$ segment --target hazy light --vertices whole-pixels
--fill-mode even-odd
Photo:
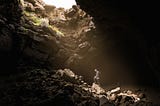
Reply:
[[[72,5],[76,5],[76,4],[75,0],[43,0],[46,4],[53,5],[57,7],[57,8],[62,7],[66,9],[68,9],[72,7]]]

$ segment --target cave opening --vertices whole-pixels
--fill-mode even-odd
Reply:
[[[53,105],[57,106],[61,105],[74,106],[74,104],[83,105],[83,102],[86,106],[89,104],[96,106],[107,104],[112,104],[116,105],[122,102],[121,105],[125,105],[124,101],[127,97],[127,101],[132,101],[132,104],[149,104],[148,99],[142,92],[145,92],[151,101],[158,101],[159,83],[160,83],[158,62],[159,44],[158,39],[154,40],[154,38],[149,39],[141,29],[137,29],[140,21],[144,18],[141,14],[139,19],[140,12],[142,12],[140,8],[136,10],[133,8],[124,4],[125,0],[121,2],[115,0],[111,1],[81,0],[72,1],[54,0],[10,0],[7,2],[4,0],[0,1],[0,11],[5,10],[0,15],[0,42],[0,67],[1,71],[0,92],[0,104],[7,104],[9,100],[11,104],[19,105],[24,104],[28,105],[32,104],[38,105]],[[135,16],[139,9],[140,11],[137,16]],[[11,5],[11,9],[7,8]],[[12,17],[8,16],[11,14]]]
[[[55,67],[60,68],[67,68],[75,70],[74,72],[81,75],[85,77],[84,79],[90,83],[92,83],[93,82],[94,70],[97,66],[93,66],[97,63],[94,62],[96,61],[95,58],[97,54],[98,50],[92,45],[97,45],[98,47],[98,44],[96,44],[98,40],[95,32],[96,28],[94,23],[93,20],[94,20],[92,16],[91,16],[86,12],[80,8],[80,5],[77,5],[76,1],[72,0],[66,1],[68,2],[61,0],[53,0],[51,1],[47,0],[43,0],[46,4],[46,12],[48,16],[47,19],[49,19],[49,24],[52,25],[53,25],[64,35],[62,39],[62,43],[65,43],[62,45],[67,45],[71,47],[72,48],[65,48],[70,50],[59,51],[59,53],[69,51],[70,53],[68,57],[68,55],[63,57],[65,59],[57,60],[57,62],[55,63],[59,64]],[[55,6],[55,9],[53,9],[53,6]],[[65,63],[62,62],[64,61]],[[55,24],[54,22],[55,20]]]
[[[76,53],[69,57],[65,64],[69,64],[61,67],[66,67],[74,70],[79,74],[83,75],[87,81],[92,82],[93,80],[94,72],[93,70],[97,68],[102,71],[102,85],[106,86],[111,85],[125,85],[129,86],[140,85],[148,86],[149,85],[153,86],[157,86],[159,82],[158,81],[155,76],[156,81],[153,83],[152,79],[155,75],[156,76],[154,72],[151,72],[150,68],[152,67],[146,65],[149,64],[148,62],[148,57],[143,55],[143,54],[148,55],[144,52],[146,48],[141,46],[147,42],[143,40],[143,35],[139,36],[137,29],[133,28],[134,24],[130,23],[130,18],[134,18],[129,16],[133,14],[131,13],[128,14],[124,9],[125,7],[124,8],[116,7],[119,9],[115,9],[114,6],[119,5],[114,3],[113,7],[108,4],[104,2],[103,6],[98,6],[100,7],[95,8],[95,11],[92,10],[92,4],[90,5],[86,3],[86,4],[82,2],[81,6],[81,2],[78,2],[82,8],[92,15],[95,19],[96,25],[97,28],[95,32],[91,33],[95,38],[92,38],[91,42],[95,42],[92,44],[96,46],[89,46],[88,48],[92,50],[96,49],[92,56],[89,52],[88,54],[82,53],[84,55],[82,56]],[[72,21],[72,27],[75,31],[76,26],[75,22]],[[87,45],[88,41],[80,45],[81,46],[85,48],[85,45],[87,49]],[[101,8],[102,10],[103,11],[97,13]],[[152,73],[152,78],[147,78],[151,75]],[[141,76],[145,73],[146,73],[144,77]],[[135,42],[139,42],[137,44],[133,43]],[[105,8],[105,5],[109,6]],[[74,46],[73,42],[71,46]],[[74,62],[77,61],[76,65]],[[141,49],[143,47],[144,51]],[[81,59],[82,57],[86,59]],[[70,61],[71,63],[67,62]],[[144,81],[147,80],[147,82]],[[68,35],[70,34],[65,34]],[[132,37],[135,36],[137,37]],[[79,71],[82,70],[84,71]]]
[[[57,8],[61,8],[59,7],[63,8],[68,9],[72,7],[74,5],[76,5],[76,1],[74,0],[66,0],[68,1],[62,0],[43,0],[46,4],[51,5],[53,5],[57,7]]]
[[[68,68],[74,70],[74,72],[83,76],[85,80],[89,83],[93,83],[93,78],[95,74],[94,69],[97,69],[101,71],[101,78],[100,80],[102,85],[105,86],[112,85],[116,86],[121,85],[126,85],[130,84],[131,85],[136,83],[135,78],[133,78],[133,76],[132,72],[130,68],[127,64],[117,47],[111,46],[113,45],[117,45],[113,38],[110,38],[113,40],[110,40],[109,36],[103,36],[109,33],[107,32],[102,31],[102,29],[98,30],[95,26],[93,22],[94,19],[87,13],[79,7],[75,1],[74,2],[74,3],[69,1],[67,2],[55,0],[51,1],[44,0],[45,3],[50,5],[54,5],[55,7],[55,11],[57,11],[56,16],[53,12],[54,10],[48,7],[52,7],[46,5],[47,19],[49,16],[49,24],[55,26],[61,32],[60,36],[64,35],[64,38],[62,38],[62,42],[65,47],[66,50],[63,49],[57,52],[59,56],[56,61],[58,68]],[[115,33],[120,33],[117,31],[125,30],[120,27],[114,26],[118,29],[116,31],[115,29]],[[99,20],[95,22],[98,23],[104,22],[103,21]],[[103,13],[98,16],[94,16],[95,14],[92,15],[96,18],[100,16],[104,13],[102,12]],[[112,30],[112,26],[108,26],[109,30]],[[63,8],[66,9],[66,8],[70,8],[70,10],[63,10]],[[71,54],[68,54],[68,50],[69,52]],[[74,48],[79,47],[76,49]],[[66,5],[63,4],[66,3]],[[70,46],[70,48],[67,47]],[[65,54],[65,56],[61,56],[64,55]],[[107,42],[108,44],[105,43]],[[127,76],[125,77],[122,76]],[[114,27],[113,30],[114,31]]]

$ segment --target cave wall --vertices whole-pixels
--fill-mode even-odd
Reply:
[[[158,31],[156,27],[158,21],[156,12],[158,12],[157,7],[155,2],[150,2],[146,1],[146,2],[136,0],[132,1],[122,0],[121,1],[115,0],[88,0],[87,2],[84,0],[76,0],[78,5],[84,10],[92,16],[94,17],[94,21],[98,30],[102,33],[101,34],[97,36],[100,36],[104,45],[103,46],[104,51],[103,49],[104,55],[111,51],[111,54],[116,52],[117,53],[114,57],[118,54],[123,59],[125,60],[127,64],[129,64],[132,68],[131,74],[136,77],[133,79],[138,79],[137,81],[140,85],[159,86],[160,82],[159,77],[160,73],[159,60],[160,56],[159,55],[159,47],[160,43],[159,40],[160,40],[157,35]],[[112,42],[114,44],[112,45],[108,45],[107,41],[108,42]],[[111,49],[108,49],[107,46],[110,46]],[[106,74],[107,76],[107,71]]]
[[[42,0],[25,0],[24,2],[16,0],[17,1],[10,1],[7,3],[3,1],[1,5],[2,9],[6,10],[2,14],[2,24],[3,24],[0,35],[2,35],[1,40],[2,41],[0,46],[1,54],[1,66],[2,70],[1,73],[5,73],[10,74],[11,72],[16,73],[17,69],[22,73],[25,67],[24,64],[30,66],[42,67],[54,69],[65,68],[72,68],[72,65],[77,64],[82,57],[82,55],[85,57],[91,57],[87,56],[94,52],[94,50],[90,41],[93,37],[87,36],[87,31],[83,31],[87,29],[91,26],[86,27],[82,30],[83,24],[87,26],[91,19],[88,17],[83,17],[82,22],[78,23],[82,20],[73,20],[74,21],[78,21],[74,25],[75,30],[71,28],[72,20],[66,20],[68,24],[69,21],[69,27],[66,32],[63,27],[67,27],[68,25],[62,21],[60,22],[56,22],[52,16],[50,16],[46,13],[47,9],[46,10],[47,4],[45,7],[41,1]],[[39,22],[40,26],[35,24],[39,23],[33,21],[42,21],[41,18],[43,17],[50,18],[50,22],[49,25],[44,26]],[[60,33],[57,32],[60,30],[52,28],[57,27],[68,34],[64,34],[69,37],[62,37]],[[6,12],[11,4],[12,7],[10,11],[10,15]],[[18,68],[21,66],[24,68],[22,69]],[[59,8],[59,12],[62,11],[63,13],[63,8],[61,11]],[[73,19],[74,15],[69,18]],[[57,10],[53,11],[53,15]],[[34,14],[34,17],[30,16]],[[4,46],[8,44],[10,46]],[[19,4],[23,4],[23,8],[22,5]],[[58,25],[56,26],[56,24],[60,24]],[[51,23],[54,22],[54,24]],[[51,7],[54,8],[56,7]],[[8,71],[3,71],[6,70]]]
[[[155,27],[156,23],[156,16],[153,12],[156,8],[148,8],[148,5],[152,7],[152,3],[148,2],[144,2],[148,4],[145,4],[137,0],[135,1],[128,1],[124,0],[120,1],[116,0],[110,0],[106,1],[100,0],[99,1],[93,0],[87,0],[89,1],[81,0],[76,0],[81,7],[81,8],[94,17],[94,21],[96,26],[96,30],[99,31],[98,36],[100,40],[98,46],[101,53],[102,57],[98,57],[94,59],[98,62],[89,64],[94,66],[92,68],[100,67],[103,65],[96,65],[99,64],[104,64],[106,61],[105,60],[111,61],[115,58],[121,58],[125,60],[125,63],[129,65],[133,70],[128,73],[134,74],[133,75],[139,84],[148,85],[158,86],[159,82],[160,68],[159,65],[159,57],[160,59],[159,52],[160,52],[159,47],[160,43],[156,33],[157,32]],[[0,0],[0,9],[1,13],[0,18],[0,37],[0,47],[3,52],[0,53],[1,60],[0,61],[1,66],[0,67],[3,71],[3,68],[8,68],[12,71],[16,64],[15,59],[16,61],[21,54],[19,48],[21,42],[20,41],[16,31],[19,26],[19,23],[21,16],[22,9],[20,5],[20,1],[16,0],[8,0],[7,2],[4,0]],[[88,61],[83,63],[86,64],[86,68],[88,68]],[[8,39],[7,42],[3,40],[5,36]],[[109,77],[109,76],[106,70],[105,76]],[[125,76],[122,75],[119,79],[121,79]],[[103,57],[104,62],[100,61]],[[111,78],[114,77],[115,72]],[[7,63],[8,67],[5,66]],[[92,74],[94,72],[89,72]],[[110,81],[113,82],[115,81]]]
[[[17,32],[16,32],[19,25],[20,20],[21,16],[22,9],[19,0],[8,0],[7,2],[4,0],[0,0],[0,59],[0,67],[1,69],[0,74],[4,73],[7,71],[5,70],[10,70],[9,73],[14,73],[14,71],[13,71],[16,64],[16,61],[19,54],[19,42],[17,34]]]
[[[7,19],[7,21],[12,22],[10,21],[14,22],[12,21],[16,22],[14,21],[18,22],[20,19],[22,10],[21,5],[21,4],[20,0],[8,0],[7,2],[4,0],[0,0],[0,7],[1,15]]]

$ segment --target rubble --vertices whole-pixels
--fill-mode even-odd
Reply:
[[[93,83],[91,87],[91,92],[97,94],[95,96],[100,94],[104,94],[105,92],[105,90],[98,85],[99,84]]]
[[[128,90],[126,91],[121,91],[120,87],[118,87],[109,91],[106,90],[99,85],[94,83],[90,86],[84,81],[83,80],[82,76],[77,75],[74,73],[69,69],[49,70],[51,71],[44,69],[32,69],[34,70],[25,73],[16,77],[11,78],[6,80],[12,83],[8,84],[4,82],[6,81],[0,83],[1,84],[5,84],[4,86],[0,88],[0,104],[4,105],[9,104],[9,106],[18,105],[34,105],[38,106],[47,105],[52,106],[50,105],[61,106],[89,106],[87,105],[96,106],[145,106],[151,103],[146,101],[141,101],[140,96]],[[148,105],[151,106],[153,105]]]
[[[134,102],[136,102],[140,101],[140,97],[139,99],[138,95],[131,93],[133,92],[129,90],[123,93],[119,93],[118,96],[129,97],[133,98],[134,100]]]
[[[90,104],[88,105],[97,106],[98,104],[98,99],[94,97],[88,92],[84,90],[79,86],[84,84],[82,83],[72,83],[72,81],[67,79],[70,78],[74,78],[74,80],[78,82],[80,81],[74,77],[76,77],[74,73],[70,70],[69,69],[50,71],[39,69],[37,69],[30,72],[28,72],[22,75],[20,75],[18,79],[11,79],[12,84],[6,85],[9,87],[6,89],[0,88],[0,104],[5,105],[5,104],[14,105],[34,105],[38,106],[43,105],[52,105],[59,106],[57,105],[64,106],[64,105],[71,106],[80,106]]]

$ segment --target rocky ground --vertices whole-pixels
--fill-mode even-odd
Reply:
[[[146,98],[145,94],[139,93],[141,92],[132,93],[132,91],[123,91],[118,87],[109,91],[107,91],[96,84],[90,85],[83,81],[82,77],[74,74],[71,70],[67,69],[61,70],[51,70],[49,71],[45,69],[35,69],[15,77],[11,76],[6,78],[6,80],[2,81],[1,82],[1,86],[3,83],[3,87],[0,87],[0,102],[1,106],[7,106],[5,105],[14,106],[31,106],[45,106],[43,105],[52,106],[50,105],[59,106],[156,106],[151,102],[147,102],[147,98]]]
[[[10,0],[7,4],[4,0],[0,0],[0,11],[5,10],[0,15],[0,50],[1,64],[0,99],[0,106],[21,106],[25,105],[30,106],[30,105],[37,106],[51,105],[58,106],[152,106],[153,102],[149,102],[144,94],[140,92],[133,92],[129,90],[123,90],[119,87],[110,90],[106,90],[99,85],[94,83],[88,84],[85,81],[82,77],[74,73],[69,69],[73,69],[80,66],[78,65],[84,62],[90,64],[89,62],[96,58],[95,52],[98,52],[98,45],[96,45],[99,40],[96,36],[99,33],[96,29],[92,17],[82,10],[78,6],[74,6],[70,9],[66,10],[62,8],[57,8],[53,6],[47,5],[41,0]],[[8,59],[11,61],[4,62]],[[6,64],[8,65],[6,68]]]

